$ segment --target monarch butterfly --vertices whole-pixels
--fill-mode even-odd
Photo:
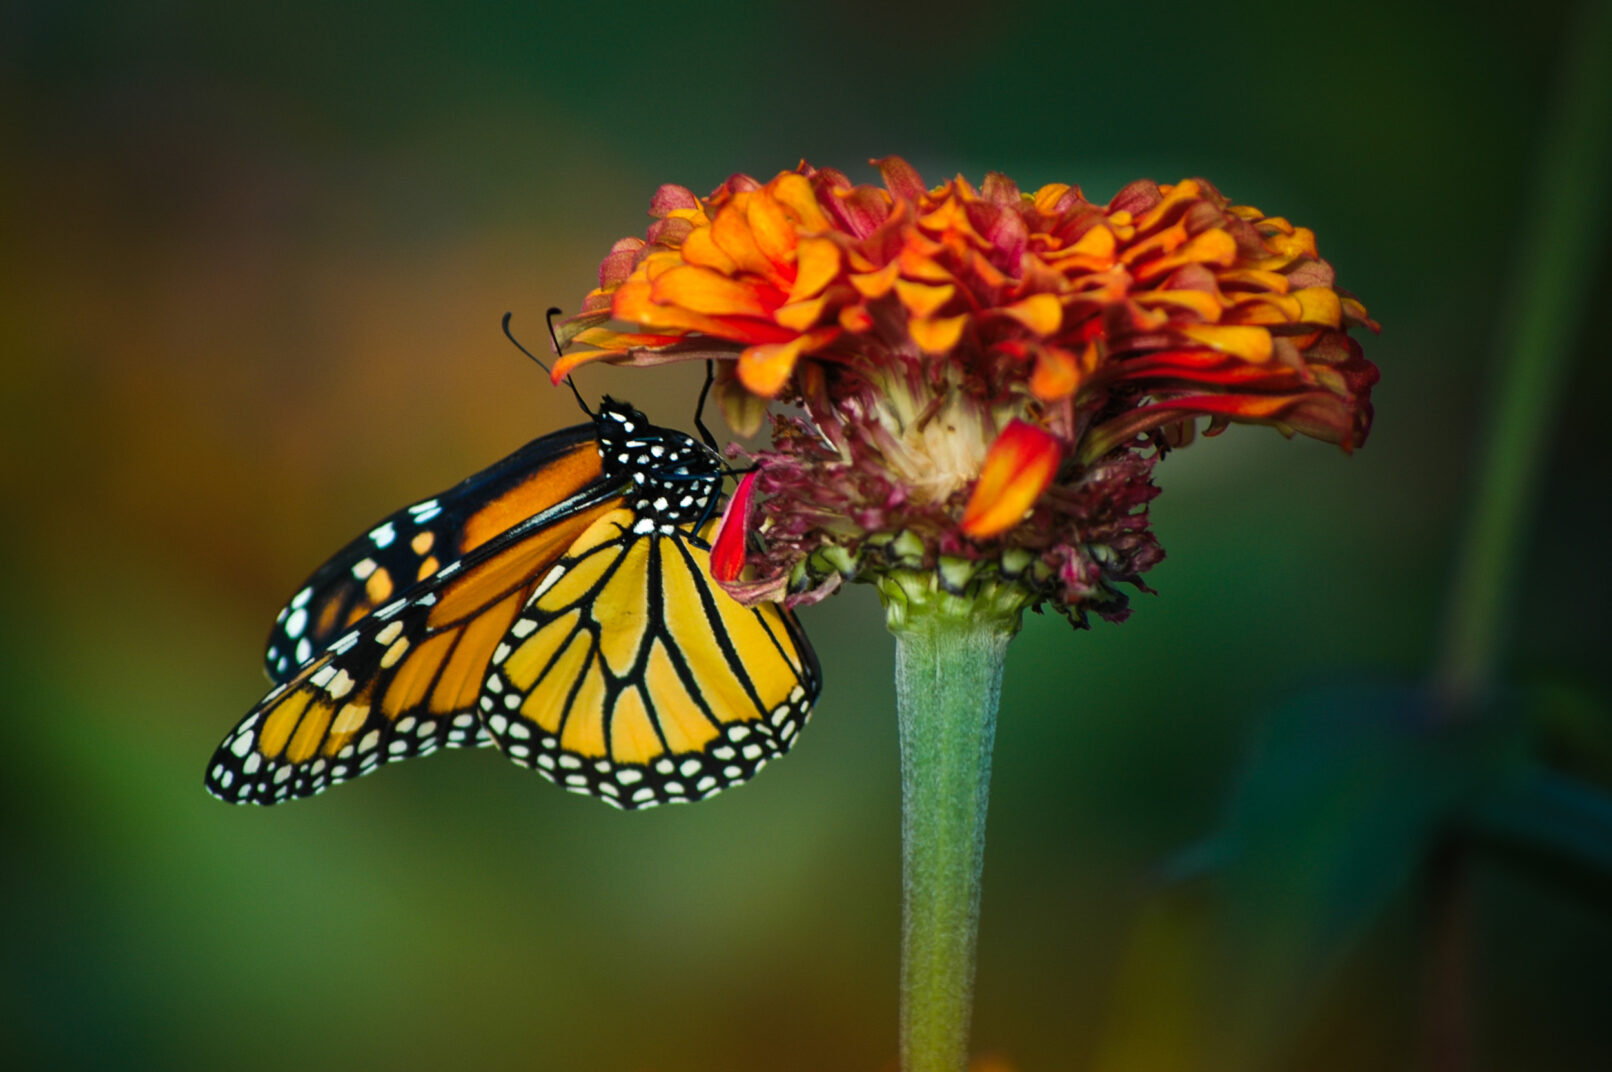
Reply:
[[[449,747],[497,746],[508,758],[567,788],[627,809],[701,799],[747,779],[791,746],[821,688],[817,659],[792,613],[777,604],[742,607],[710,580],[710,551],[726,468],[712,447],[681,432],[653,426],[640,411],[606,396],[590,422],[540,437],[452,489],[399,510],[349,543],[310,577],[275,619],[265,660],[274,688],[226,737],[207,768],[206,789],[224,802],[270,804],[311,795],[389,762]]]

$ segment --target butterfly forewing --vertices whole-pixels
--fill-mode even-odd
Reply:
[[[497,652],[480,701],[484,723],[506,755],[574,791],[591,794],[623,808],[701,799],[747,779],[792,745],[820,689],[816,659],[791,614],[775,604],[744,608],[710,581],[708,543],[678,527],[660,526],[643,532],[642,516],[624,508],[603,516],[549,572],[520,613]]]
[[[280,612],[268,640],[264,664],[272,682],[289,682],[332,642],[378,608],[412,594],[440,570],[524,520],[580,491],[602,475],[594,425],[581,425],[538,438],[497,463],[448,490],[397,511],[355,538],[315,572]]]

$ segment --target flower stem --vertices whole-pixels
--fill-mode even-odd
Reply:
[[[1587,0],[1570,22],[1555,104],[1541,138],[1531,211],[1522,230],[1518,272],[1502,324],[1494,420],[1479,472],[1478,493],[1458,563],[1442,658],[1434,678],[1440,692],[1457,709],[1484,701],[1493,687],[1506,618],[1514,598],[1518,554],[1539,485],[1550,423],[1580,328],[1602,241],[1606,186],[1612,171],[1612,63],[1612,2]]]
[[[896,639],[896,678],[903,802],[902,820],[904,912],[901,981],[901,1066],[904,1072],[962,1072],[967,1060],[991,756],[1006,646],[1018,628],[1021,605],[1009,588],[975,600],[936,591],[933,575],[899,574],[880,579],[889,626]]]

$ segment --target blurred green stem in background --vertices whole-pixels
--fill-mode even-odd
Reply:
[[[1019,628],[1024,593],[1006,585],[969,598],[939,591],[934,574],[894,573],[879,579],[890,629],[896,639],[896,680],[901,769],[904,913],[901,977],[901,1066],[904,1072],[962,1072],[967,1060],[990,770],[1003,664],[1008,644]]]
[[[1569,23],[1552,120],[1541,133],[1529,213],[1524,214],[1515,276],[1497,333],[1498,347],[1492,421],[1487,424],[1472,513],[1458,560],[1441,661],[1434,674],[1437,689],[1455,711],[1485,702],[1492,692],[1504,635],[1504,617],[1515,590],[1512,576],[1520,570],[1518,547],[1531,517],[1553,413],[1573,354],[1598,256],[1603,255],[1609,169],[1612,164],[1612,0],[1588,0]]]
[[[1447,713],[1471,713],[1493,701],[1506,635],[1506,611],[1515,594],[1513,575],[1527,568],[1519,552],[1528,524],[1539,514],[1537,497],[1554,415],[1581,333],[1587,297],[1605,247],[1607,188],[1612,178],[1612,0],[1586,0],[1568,21],[1549,119],[1541,132],[1507,305],[1496,328],[1497,347],[1492,414],[1492,433],[1484,438],[1474,500],[1457,564],[1440,660],[1433,683]],[[1429,990],[1423,1017],[1423,1066],[1435,1072],[1462,1072],[1473,1067],[1471,992],[1471,936],[1470,845],[1459,838],[1443,846],[1431,865],[1432,935],[1429,958]]]

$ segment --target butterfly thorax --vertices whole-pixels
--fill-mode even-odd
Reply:
[[[628,494],[629,504],[646,531],[662,531],[708,518],[721,494],[724,464],[715,452],[686,433],[654,426],[635,408],[605,397],[594,420],[604,476],[633,486]]]

